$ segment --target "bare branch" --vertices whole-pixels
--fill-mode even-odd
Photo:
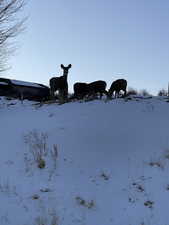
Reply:
[[[11,41],[19,34],[23,31],[26,18],[22,19],[19,19],[17,16],[21,11],[23,8],[25,4],[25,0],[0,0],[0,72],[5,70],[7,67],[6,65],[8,61],[9,55],[10,57],[14,49],[12,46],[11,48]]]

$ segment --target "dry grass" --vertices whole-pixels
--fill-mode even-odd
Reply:
[[[151,161],[147,164],[152,167],[157,167],[163,169],[164,169],[164,163],[162,161],[158,160],[156,161]]]
[[[111,177],[104,172],[102,172],[100,176],[101,177],[105,180],[109,180],[110,178]]]
[[[42,188],[44,189],[40,189],[40,191],[46,193],[47,192],[51,192],[51,189],[47,188]]]
[[[154,203],[155,202],[151,201],[147,200],[149,201],[144,202],[144,205],[149,208],[153,208]]]
[[[134,182],[131,184],[135,187],[138,192],[144,192],[145,190],[143,186],[144,185],[139,184],[135,182]]]
[[[47,145],[47,141],[48,137],[47,133],[43,132],[41,132],[41,133],[35,130],[32,131],[28,133],[29,134],[24,135],[24,140],[25,144],[29,147],[29,150],[32,155],[34,160],[39,168],[44,168],[46,164],[44,159],[48,154],[49,149]]]
[[[89,209],[93,208],[95,205],[95,204],[94,200],[88,201],[87,201],[82,198],[78,196],[76,198],[77,203],[80,205],[85,207]]]
[[[169,161],[169,150],[168,149],[164,152],[164,156],[166,160],[167,158]]]
[[[37,200],[41,197],[37,194],[34,194],[32,197],[33,200]]]
[[[56,214],[56,211],[54,210],[53,209],[51,213],[49,213],[49,215],[38,216],[35,220],[35,224],[38,225],[59,225],[59,218]]]
[[[14,195],[18,195],[16,191],[16,187],[11,185],[10,184],[8,181],[9,180],[3,182],[2,180],[0,183],[0,192],[4,193],[8,195],[12,195],[10,194]]]
[[[36,130],[32,130],[34,131],[30,131],[29,133],[24,135],[24,142],[27,146],[29,151],[29,157],[28,154],[25,154],[24,159],[27,166],[27,168],[33,165],[34,161],[35,162],[38,168],[42,169],[46,167],[47,161],[47,157],[51,157],[52,162],[53,160],[53,166],[55,170],[56,168],[56,163],[58,156],[58,149],[56,144],[53,144],[52,148],[49,147],[48,140],[48,134],[45,132],[40,132]],[[27,170],[29,170],[28,168]]]

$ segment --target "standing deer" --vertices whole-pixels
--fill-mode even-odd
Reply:
[[[126,92],[127,82],[125,79],[119,79],[117,80],[112,83],[110,88],[108,92],[108,96],[111,98],[115,91],[115,98],[118,97],[121,90],[124,91],[124,96],[123,94],[124,98],[126,96]]]
[[[50,84],[50,93],[52,98],[54,99],[55,95],[55,92],[58,91],[59,93],[59,98],[62,98],[64,100],[68,98],[68,84],[67,80],[68,72],[72,65],[70,63],[67,67],[62,64],[61,63],[61,67],[63,70],[63,75],[59,77],[55,77],[51,78],[49,82]]]

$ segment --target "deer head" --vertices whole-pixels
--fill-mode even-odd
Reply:
[[[63,76],[67,76],[68,74],[69,69],[73,66],[71,64],[70,63],[67,67],[62,64],[61,63],[61,67],[63,70]]]

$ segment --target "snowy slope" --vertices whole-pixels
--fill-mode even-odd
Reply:
[[[119,99],[106,102],[98,100],[80,103],[80,102],[69,103],[62,105],[52,104],[39,107],[36,103],[25,101],[21,104],[17,99],[9,101],[1,98],[0,105],[1,124],[0,129],[1,142],[0,173],[0,224],[23,225],[141,225],[169,225],[169,215],[168,211],[169,201],[169,105],[165,98],[154,97],[150,99],[134,99],[126,101]],[[38,168],[32,154],[33,148],[30,144],[37,135],[46,142],[47,155],[43,157],[47,166],[42,169]],[[56,147],[58,155],[51,154]]]

